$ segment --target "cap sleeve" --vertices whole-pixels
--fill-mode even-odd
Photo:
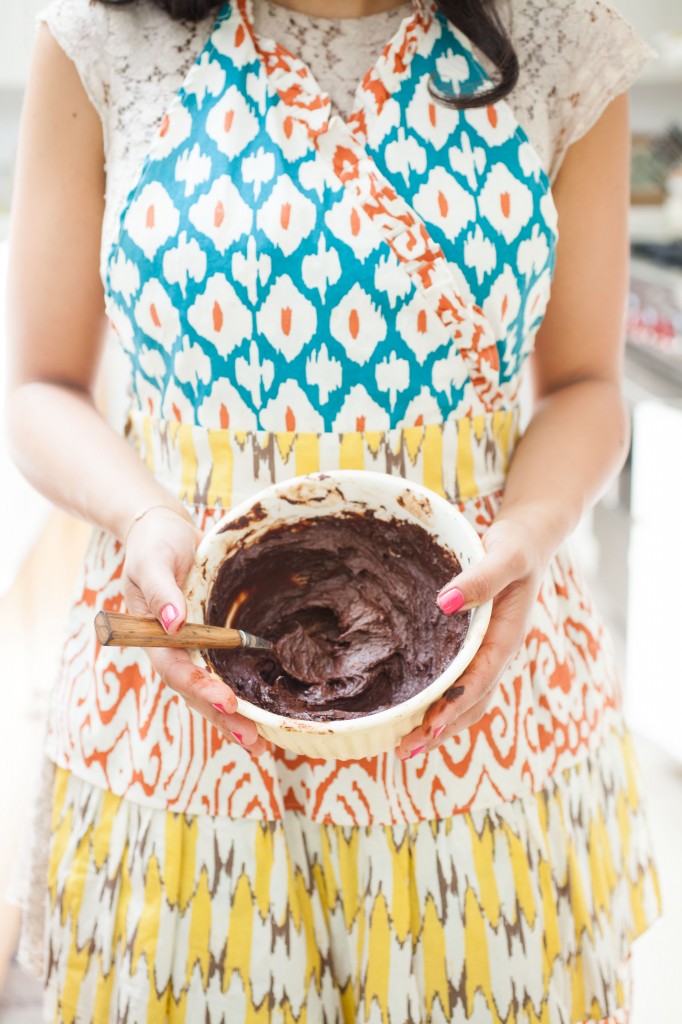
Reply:
[[[55,40],[75,66],[87,95],[105,127],[107,122],[107,75],[108,71],[107,50],[107,9],[105,4],[88,0],[54,0],[36,15],[36,24],[45,23]]]
[[[608,4],[599,0],[578,0],[565,9],[558,39],[558,72],[554,76],[554,129],[555,141],[550,177],[554,178],[568,148],[592,128],[611,101],[630,88],[646,64],[657,55],[638,35],[632,25]]]

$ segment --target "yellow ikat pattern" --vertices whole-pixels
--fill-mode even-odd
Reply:
[[[194,504],[227,509],[274,482],[320,470],[341,469],[367,470],[398,475],[423,485],[456,503],[492,493],[502,487],[520,431],[520,407],[433,424],[423,424],[386,431],[361,431],[342,433],[251,432],[212,429],[150,417],[134,410],[129,415],[125,433],[158,481],[183,501]]]
[[[594,758],[559,774],[542,792],[481,812],[410,825],[355,828],[315,823],[291,812],[281,821],[244,821],[161,812],[117,798],[59,769],[56,775],[49,883],[47,1000],[55,1024],[134,1024],[172,1022],[318,1024],[565,1024],[587,1020],[626,1021],[627,958],[630,944],[658,914],[659,901],[629,737],[614,732]]]

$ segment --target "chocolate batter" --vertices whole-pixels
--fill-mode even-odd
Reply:
[[[384,710],[410,698],[437,678],[462,645],[469,625],[469,613],[447,618],[435,604],[436,594],[460,569],[456,558],[416,525],[394,520],[386,522],[368,513],[336,518],[321,517],[271,529],[252,546],[239,549],[222,564],[208,601],[207,622],[224,626],[233,607],[239,609],[228,624],[274,641],[282,664],[269,653],[215,650],[208,652],[210,662],[236,693],[260,707],[288,717],[323,721],[357,717]]]

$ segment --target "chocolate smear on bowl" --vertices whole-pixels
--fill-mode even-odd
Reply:
[[[471,613],[447,617],[438,608],[435,595],[461,569],[456,557],[419,526],[393,519],[386,521],[370,513],[317,517],[271,528],[250,545],[236,549],[221,565],[209,597],[206,620],[211,624],[233,626],[273,641],[278,655],[249,651],[207,651],[213,669],[244,699],[277,714],[305,720],[328,721],[360,717],[390,708],[417,694],[437,678],[456,655],[465,640]]]

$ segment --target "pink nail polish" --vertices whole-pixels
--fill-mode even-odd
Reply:
[[[233,730],[232,734],[235,739],[240,743],[243,744],[243,736],[237,732]]]
[[[228,714],[227,710],[224,707],[224,706],[218,703],[214,703],[216,704],[212,704],[212,707],[219,712],[223,714]]]
[[[169,627],[175,622],[179,615],[178,610],[173,605],[169,603],[161,609],[160,617],[164,628],[168,631]]]
[[[426,748],[425,744],[413,749],[409,756],[410,759],[424,752]]]
[[[433,734],[433,738],[435,739],[437,738],[443,733],[445,729],[445,725],[443,724],[436,728]]]
[[[461,591],[456,587],[439,595],[437,599],[438,605],[443,613],[447,615],[453,614],[462,609],[465,603],[465,598]]]

